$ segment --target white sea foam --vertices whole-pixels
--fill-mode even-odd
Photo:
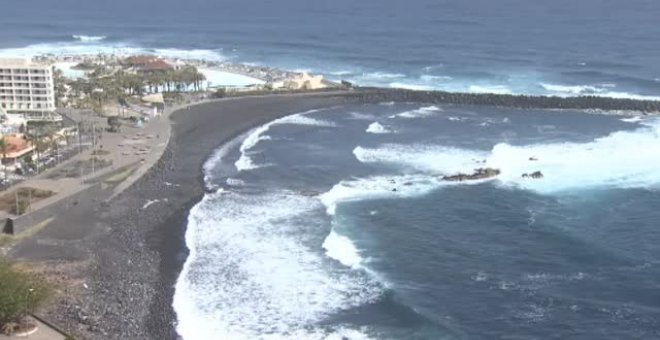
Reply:
[[[513,146],[506,144],[499,144],[494,147],[487,161],[488,166],[501,169],[502,173],[499,177],[504,183],[547,193],[565,190],[604,186],[625,187],[644,187],[660,184],[660,174],[658,167],[660,158],[660,124],[656,121],[655,123],[637,130],[616,132],[588,143],[568,143]],[[543,179],[537,180],[521,178],[521,174],[540,170],[544,175]],[[539,160],[529,161],[532,156]]]
[[[340,70],[338,71],[334,71],[328,73],[331,75],[340,76],[353,74],[353,72],[348,70]]]
[[[389,128],[384,126],[378,122],[374,122],[370,124],[366,130],[367,133],[378,134],[388,134],[393,132],[393,130]]]
[[[481,93],[504,94],[513,94],[513,91],[507,87],[502,85],[488,85],[490,86],[482,85],[470,85],[468,88],[468,92],[475,93]]]
[[[632,116],[634,117],[624,118],[620,119],[621,121],[629,123],[635,123],[643,121],[643,118],[640,116]]]
[[[343,181],[333,186],[330,190],[319,197],[326,208],[327,215],[335,215],[337,204],[341,202],[356,201],[372,198],[405,197],[410,197],[420,195],[426,193],[442,184],[437,179],[424,175],[402,175],[398,176],[376,176],[364,178]]]
[[[429,91],[434,89],[434,87],[432,86],[420,84],[415,84],[400,82],[391,82],[390,84],[389,82],[389,87],[396,88],[412,90],[419,91]]]
[[[481,166],[479,161],[486,159],[489,153],[481,151],[473,151],[449,147],[429,145],[408,145],[386,144],[378,148],[366,148],[359,146],[354,149],[353,153],[360,162],[367,163],[383,163],[398,164],[413,170],[420,170],[436,174],[452,174]]]
[[[168,58],[178,58],[217,61],[222,61],[226,59],[218,50],[200,49],[187,50],[170,48],[146,48],[127,43],[116,42],[116,43],[99,40],[95,41],[91,40],[85,41],[77,40],[67,42],[45,43],[35,44],[23,47],[4,49],[0,50],[0,57],[17,57],[28,58],[45,54],[57,56],[70,55],[96,55],[101,54],[122,56],[146,54],[152,54]]]
[[[660,172],[658,168],[660,161],[660,121],[645,122],[645,126],[633,131],[618,131],[588,143],[562,143],[515,146],[504,143],[498,144],[489,152],[459,149],[440,146],[419,146],[385,145],[376,149],[357,147],[354,151],[355,156],[362,162],[377,162],[398,164],[402,166],[433,173],[471,173],[475,168],[488,167],[500,169],[501,173],[497,178],[504,185],[527,189],[549,194],[569,190],[602,187],[645,187],[660,185]],[[522,178],[522,174],[541,171],[545,178],[539,179]],[[530,160],[531,156],[537,160]],[[485,163],[478,161],[484,159]]]
[[[253,129],[243,141],[239,149],[241,153],[241,155],[235,163],[235,167],[240,171],[247,170],[251,170],[259,167],[253,163],[253,161],[250,156],[252,154],[248,151],[256,146],[259,142],[264,140],[268,140],[271,138],[268,136],[263,136],[261,135],[268,131],[273,122],[272,122],[254,129]]]
[[[603,89],[600,89],[594,86],[583,85],[573,86],[561,85],[541,83],[542,88],[548,91],[560,93],[579,95],[581,94],[585,95],[586,94],[596,94],[603,91]]]
[[[377,72],[374,72],[370,73],[363,73],[361,77],[365,80],[385,80],[390,79],[405,78],[405,74],[397,73]]]
[[[453,78],[449,76],[445,76],[427,75],[424,75],[420,76],[420,80],[421,80],[428,83],[429,82],[445,82],[453,80]]]
[[[244,186],[246,182],[240,179],[232,178],[227,178],[225,182],[226,182],[227,185],[236,187],[237,186]]]
[[[541,83],[541,87],[554,95],[562,97],[575,96],[594,96],[611,98],[624,99],[645,100],[660,101],[660,96],[654,96],[634,94],[626,92],[616,91],[611,91],[617,85],[613,84],[587,85],[564,85]]]
[[[371,120],[375,119],[375,116],[371,114],[359,112],[349,112],[350,119],[361,120]]]
[[[360,267],[362,260],[356,247],[352,241],[347,237],[339,234],[333,229],[323,242],[322,246],[326,251],[327,256],[336,260],[347,267],[356,268]]]
[[[321,207],[316,199],[284,192],[255,195],[246,195],[233,192],[222,192],[208,195],[190,211],[185,243],[191,251],[177,280],[173,303],[178,318],[177,331],[185,339],[340,339],[344,336],[367,338],[363,330],[344,328],[328,329],[314,326],[329,315],[342,310],[373,302],[381,296],[384,287],[361,272],[338,270],[326,264],[325,256],[302,243],[303,229],[322,227],[322,222],[311,219],[300,220],[295,217]]]
[[[205,176],[205,182],[209,183],[208,182],[208,178],[206,177],[219,163],[223,161],[230,151],[236,147],[240,142],[245,140],[250,134],[249,133],[245,133],[238,137],[223,145],[219,148],[214,151],[206,160],[204,164],[202,169]]]
[[[305,115],[311,113],[319,111],[317,110],[311,110],[301,114],[297,114],[285,117],[274,122],[275,125],[281,124],[300,125],[307,126],[330,127],[334,127],[338,126],[333,122],[314,118]]]
[[[318,110],[310,110],[308,111],[280,118],[252,130],[243,141],[240,147],[241,157],[235,162],[235,166],[239,171],[256,169],[263,165],[255,164],[251,157],[254,153],[250,151],[253,148],[260,142],[266,140],[271,140],[270,136],[264,135],[272,126],[284,124],[308,126],[329,127],[336,127],[335,123],[306,116],[308,114],[320,111]]]
[[[431,116],[438,112],[443,111],[439,107],[432,105],[434,106],[429,106],[421,107],[417,109],[406,111],[392,115],[390,118],[421,118]]]
[[[78,35],[72,35],[72,38],[83,42],[95,42],[103,40],[107,38],[106,36],[96,36]]]

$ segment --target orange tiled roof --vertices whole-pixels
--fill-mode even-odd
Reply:
[[[18,134],[16,135],[6,135],[2,138],[4,139],[7,146],[6,151],[6,157],[11,158],[19,157],[33,150],[35,148],[26,140],[25,140],[23,136]]]

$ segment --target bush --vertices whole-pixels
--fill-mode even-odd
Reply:
[[[52,291],[43,278],[35,274],[23,271],[16,268],[6,260],[0,258],[0,325],[4,325],[14,323],[19,323],[21,319],[42,305],[51,296]]]
[[[11,207],[11,212],[15,215],[22,215],[27,212],[28,209],[30,204],[29,203],[26,199],[19,199],[16,205]]]
[[[212,92],[212,97],[215,98],[223,98],[227,96],[227,92],[225,88],[218,88],[213,94]]]

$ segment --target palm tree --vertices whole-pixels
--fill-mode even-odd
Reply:
[[[8,146],[4,137],[0,138],[0,152],[2,152],[2,160],[4,171],[4,177],[5,181],[6,181],[8,177],[7,172],[7,167],[6,162],[7,152]]]
[[[65,82],[62,71],[59,69],[55,68],[53,74],[54,85],[55,97],[56,102],[55,103],[56,107],[58,107],[62,105],[61,101],[65,94],[66,93]]]

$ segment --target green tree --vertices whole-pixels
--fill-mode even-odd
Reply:
[[[4,137],[0,138],[0,151],[2,154],[2,161],[4,173],[4,178],[6,181],[8,177],[7,172],[7,163],[6,165],[7,159],[7,155],[8,145]]]
[[[52,294],[53,290],[43,278],[38,275],[19,269],[4,259],[0,259],[0,324],[4,330],[6,325],[13,323],[21,323],[27,315],[42,306]]]

